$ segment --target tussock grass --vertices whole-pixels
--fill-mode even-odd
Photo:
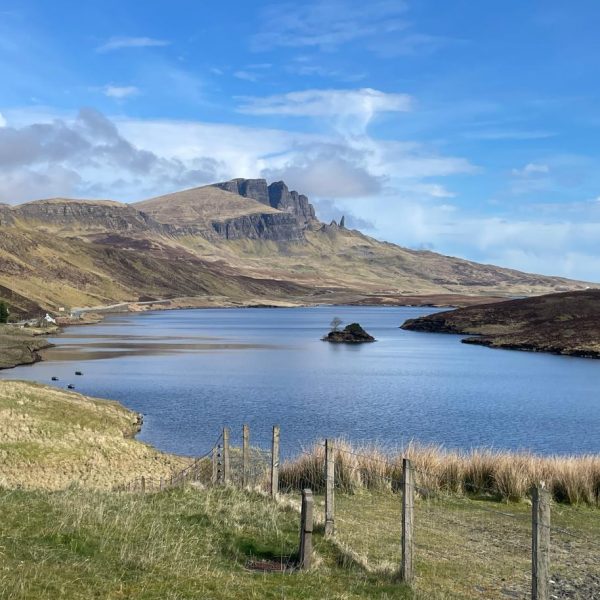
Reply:
[[[343,491],[354,492],[361,489],[376,490],[394,489],[402,479],[402,458],[410,458],[415,469],[417,485],[422,495],[437,493],[484,495],[493,496],[506,501],[518,501],[526,499],[532,486],[543,480],[557,502],[600,506],[600,455],[562,456],[541,456],[525,452],[519,453],[481,449],[464,452],[448,450],[438,446],[411,443],[402,449],[391,451],[375,446],[354,446],[344,439],[334,441],[336,452],[336,487]],[[299,489],[309,487],[318,492],[324,487],[324,446],[316,443],[310,450],[282,465],[280,479],[284,489]]]

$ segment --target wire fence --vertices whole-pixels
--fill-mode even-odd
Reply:
[[[139,477],[116,489],[134,492],[155,492],[197,481],[205,485],[229,485],[285,498],[307,489],[312,490],[311,518],[333,544],[342,560],[359,566],[368,572],[407,580],[428,597],[471,599],[513,598],[518,599],[600,600],[600,510],[552,504],[552,520],[545,521],[533,516],[539,508],[538,500],[509,502],[499,490],[498,482],[484,476],[466,478],[447,470],[442,474],[402,458],[402,454],[387,454],[373,447],[357,450],[341,442],[323,441],[297,451],[293,458],[279,465],[279,428],[274,426],[271,447],[263,448],[250,443],[248,427],[244,426],[239,437],[225,428],[211,449],[166,481]],[[548,591],[532,592],[534,581],[541,581]],[[532,550],[532,539],[542,544],[542,549]]]
[[[193,459],[189,465],[182,469],[173,473],[168,477],[158,478],[147,475],[138,475],[129,481],[113,486],[113,491],[147,493],[158,492],[178,487],[182,487],[185,483],[194,481],[209,484],[213,478],[211,458],[221,445],[223,434],[220,434],[212,448],[200,456]]]

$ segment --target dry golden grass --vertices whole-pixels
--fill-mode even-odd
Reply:
[[[373,446],[356,447],[344,440],[336,440],[336,486],[345,491],[351,492],[361,489],[392,489],[401,479],[403,458],[410,458],[415,469],[417,484],[423,494],[440,492],[458,494],[490,495],[509,501],[524,500],[533,486],[543,480],[556,501],[572,504],[600,505],[600,455],[562,456],[541,456],[528,453],[516,453],[483,449],[464,452],[446,450],[440,447],[412,443],[400,450],[389,451]],[[311,450],[283,464],[280,476],[283,488],[294,489],[309,487],[315,490],[322,490],[324,482],[324,446],[317,443]]]
[[[137,428],[137,415],[115,402],[99,400],[49,387],[18,381],[0,381],[0,487],[13,488],[57,490],[75,484],[86,488],[109,489],[114,485],[142,475],[152,478],[168,477],[189,463],[189,459],[164,454],[131,438]]]
[[[212,221],[218,221],[241,216],[260,213],[279,213],[280,211],[250,198],[243,197],[212,186],[203,187],[190,189],[154,198],[137,203],[136,208],[150,215],[159,222],[181,225],[207,226]]]

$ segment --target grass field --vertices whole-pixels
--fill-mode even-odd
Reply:
[[[413,592],[398,582],[399,538],[399,494],[365,492],[337,497],[336,541],[325,539],[318,524],[314,537],[315,567],[309,572],[268,573],[250,568],[253,562],[292,566],[297,549],[299,520],[296,494],[276,503],[259,494],[224,488],[197,489],[193,487],[146,495],[75,489],[60,491],[0,491],[1,529],[0,598],[23,599],[138,598],[142,599],[191,598],[221,599],[240,598],[357,599],[361,598],[437,600],[527,598],[529,587],[529,507],[522,503],[508,505],[486,501],[447,499],[419,502],[416,511],[416,584]],[[572,540],[553,535],[552,572],[556,597],[592,600],[600,572],[594,540],[600,539],[600,521],[594,508],[554,507],[555,523],[580,536],[575,547]],[[497,515],[486,510],[508,511],[518,518]],[[559,595],[564,589],[580,589],[571,595]],[[319,497],[317,516],[323,515]]]
[[[172,599],[187,598],[218,599],[246,598],[359,599],[363,598],[400,599],[412,597],[405,588],[387,578],[339,566],[334,546],[316,535],[317,566],[313,572],[289,574],[254,572],[245,567],[251,559],[285,562],[296,552],[298,543],[298,515],[293,509],[281,507],[259,495],[227,489],[196,490],[188,489],[143,495],[75,490],[52,492],[1,491],[0,498],[2,521],[0,540],[2,563],[0,570],[0,597],[15,599],[79,599],[100,598]]]

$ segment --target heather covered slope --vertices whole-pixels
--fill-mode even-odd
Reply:
[[[258,297],[271,298],[283,298],[304,293],[305,289],[293,283],[248,277],[223,264],[211,263],[167,237],[157,235],[151,232],[141,235],[122,230],[97,233],[90,237],[74,231],[67,236],[24,227],[4,228],[0,239],[0,297],[6,298],[16,314],[38,314],[44,311],[56,311],[61,307],[95,306],[154,298],[217,296],[240,302]]]
[[[568,355],[585,356],[600,358],[600,290],[590,290],[546,295],[491,304],[468,307],[409,320],[402,325],[405,330],[473,334],[481,337],[469,338],[463,341],[494,347],[549,352]]]

